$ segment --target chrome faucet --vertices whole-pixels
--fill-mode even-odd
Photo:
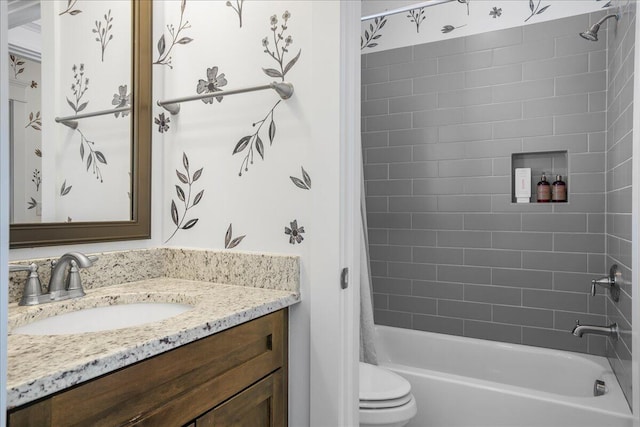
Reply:
[[[92,266],[94,260],[79,252],[71,252],[63,254],[57,261],[52,262],[52,268],[48,289],[51,300],[57,300],[84,296],[85,294],[80,282],[79,273],[79,268],[86,268]],[[65,280],[65,273],[70,266],[67,280]],[[69,289],[70,282],[74,284],[73,289]]]
[[[591,334],[608,336],[616,340],[618,339],[619,329],[617,323],[614,323],[608,326],[582,325],[576,319],[576,326],[572,329],[572,334],[577,337],[581,337],[585,334]]]
[[[16,271],[25,270],[30,271],[19,305],[36,305],[49,302],[81,297],[85,295],[81,282],[81,278],[79,272],[79,268],[86,268],[92,266],[97,259],[94,255],[90,257],[78,252],[70,252],[64,254],[57,260],[51,262],[51,275],[48,286],[48,292],[44,293],[41,286],[37,271],[36,263],[28,266],[10,265],[10,271]],[[68,273],[65,280],[65,275],[68,269]]]

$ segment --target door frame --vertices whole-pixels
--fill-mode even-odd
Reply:
[[[7,322],[8,304],[8,259],[9,237],[9,142],[8,130],[9,126],[8,111],[9,107],[8,68],[8,13],[6,1],[0,1],[0,128],[0,350],[0,398],[0,426],[6,425],[6,398],[7,344],[8,326]]]
[[[313,119],[311,128],[313,165],[317,171],[322,170],[322,180],[314,182],[313,222],[323,235],[317,236],[312,246],[310,267],[311,287],[309,298],[310,324],[309,344],[310,362],[310,426],[358,426],[358,373],[359,341],[360,183],[362,166],[360,148],[360,54],[358,40],[360,29],[360,1],[312,1],[312,79],[314,88],[311,94],[314,98]],[[343,267],[349,269],[347,289],[341,289],[340,278]]]

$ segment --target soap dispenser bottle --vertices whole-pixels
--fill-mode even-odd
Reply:
[[[566,183],[562,179],[562,175],[556,175],[556,179],[552,185],[552,202],[566,202],[567,200]]]
[[[541,179],[537,185],[537,201],[540,203],[547,203],[551,201],[551,187],[548,181],[547,182],[546,174],[543,172]]]

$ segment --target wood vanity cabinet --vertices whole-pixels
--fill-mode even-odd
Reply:
[[[287,426],[287,385],[288,317],[286,309],[276,312],[226,330],[62,391],[38,401],[11,410],[8,414],[8,427],[29,426],[186,426],[191,427],[226,426],[249,427],[272,426]]]

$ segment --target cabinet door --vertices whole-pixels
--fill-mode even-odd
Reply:
[[[284,377],[282,369],[280,369],[199,418],[196,421],[196,427],[285,427],[285,413],[286,409],[284,391]]]

